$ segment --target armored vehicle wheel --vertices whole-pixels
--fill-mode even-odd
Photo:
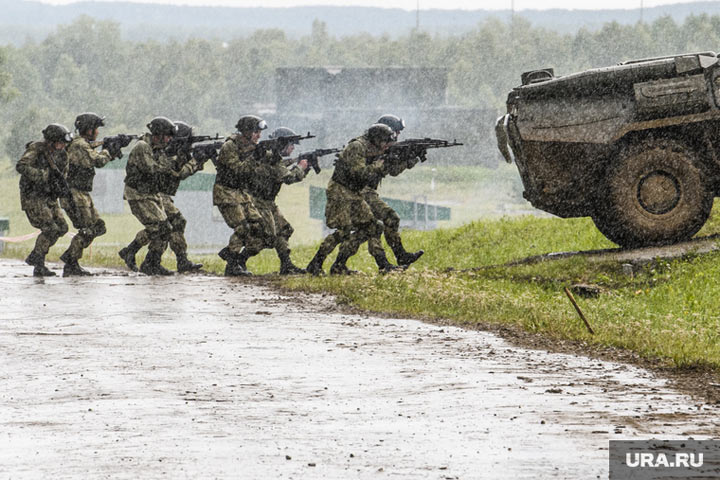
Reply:
[[[596,226],[607,238],[623,247],[631,247],[667,244],[689,239],[704,225],[712,209],[713,195],[707,186],[695,152],[681,143],[669,140],[658,140],[637,143],[622,150],[615,165],[610,166],[605,181],[605,188],[598,199],[598,209],[593,216]]]

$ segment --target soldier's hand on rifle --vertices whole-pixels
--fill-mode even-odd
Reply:
[[[300,168],[306,172],[309,170],[309,164],[307,159],[301,159],[297,164]]]

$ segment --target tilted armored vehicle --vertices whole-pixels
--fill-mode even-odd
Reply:
[[[499,118],[496,124],[498,147],[508,162],[515,161],[524,185],[524,197],[535,207],[564,218],[590,216],[598,228],[607,238],[624,247],[666,244],[688,239],[702,227],[710,214],[714,197],[720,195],[720,66],[714,51],[622,62],[618,65],[557,77],[551,68],[522,73],[521,85],[510,92],[507,102],[507,114]]]

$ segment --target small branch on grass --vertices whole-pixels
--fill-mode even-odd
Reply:
[[[594,335],[595,333],[584,315],[573,296],[570,290],[566,287],[564,287],[564,291],[577,312],[580,318],[581,318],[590,334]]]

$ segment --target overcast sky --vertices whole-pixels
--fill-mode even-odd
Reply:
[[[642,3],[645,7],[681,3],[690,3],[698,0],[539,0],[419,0],[420,9],[482,9],[486,10],[509,9],[513,2],[516,10],[561,8],[562,9],[626,9],[639,8]],[[144,3],[156,3],[201,6],[201,5],[214,5],[248,7],[283,7],[305,5],[334,5],[345,6],[349,5],[400,8],[408,10],[415,10],[418,0],[129,0]],[[41,0],[46,3],[57,4],[63,4],[74,3],[80,0]]]

